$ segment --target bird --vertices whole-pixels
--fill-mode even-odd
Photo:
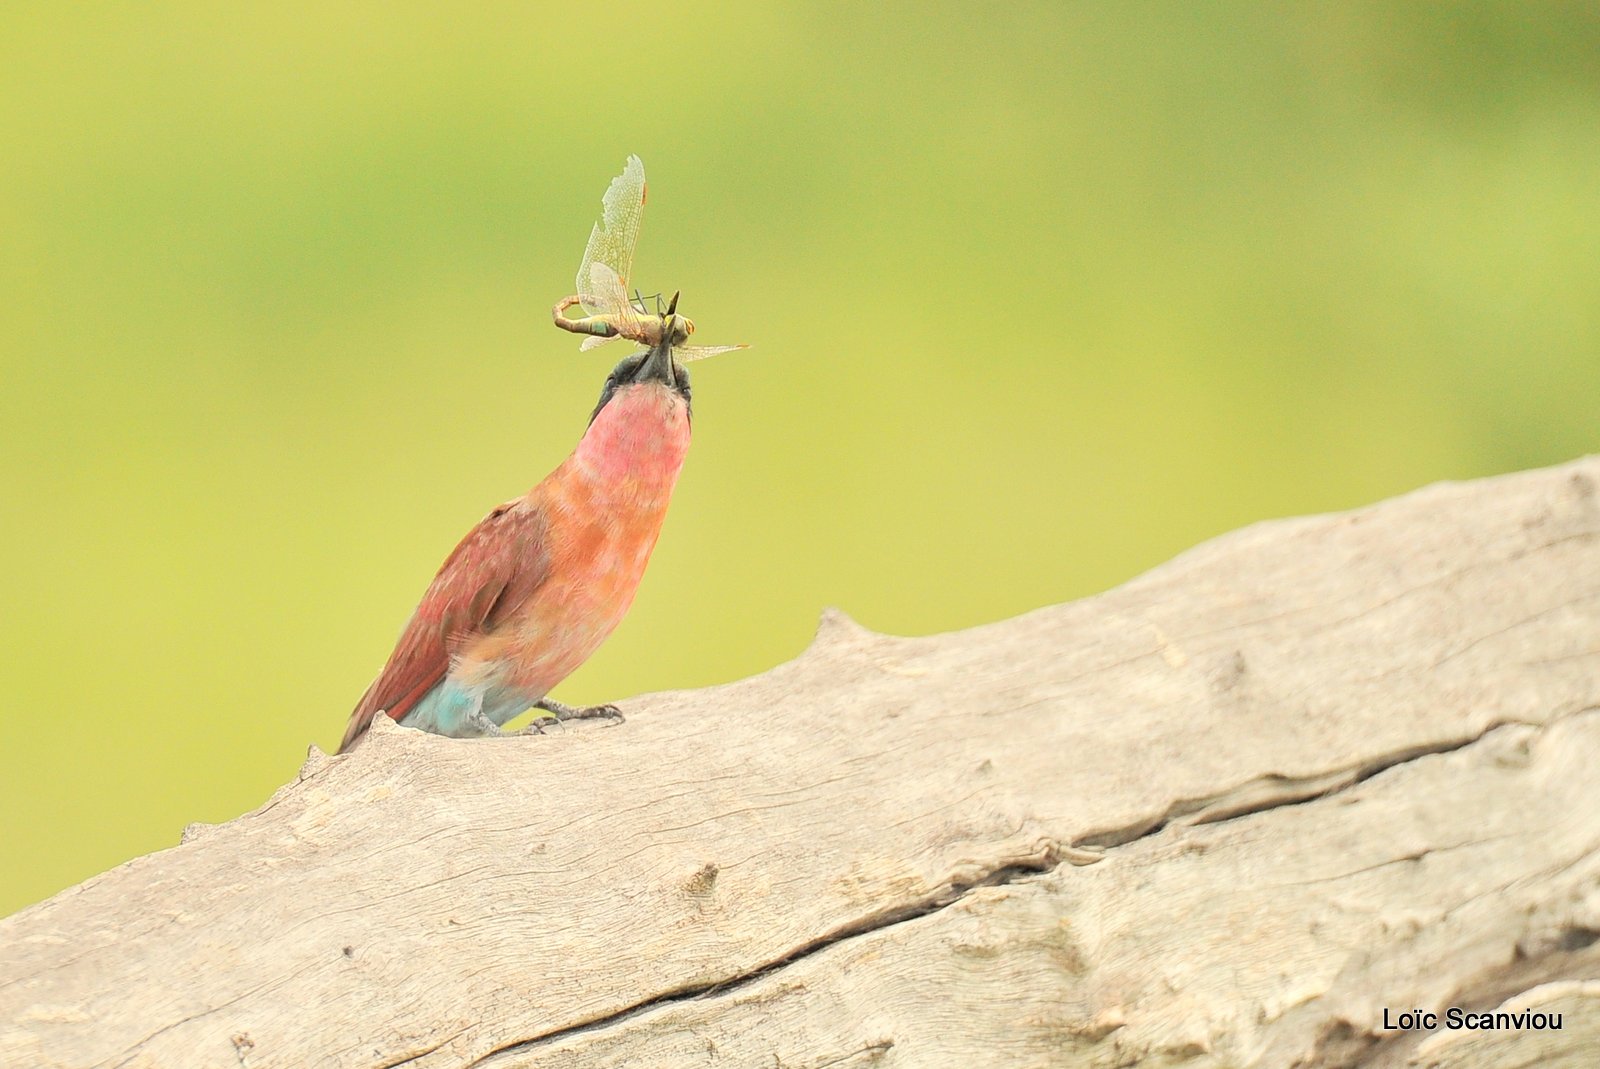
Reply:
[[[613,704],[575,709],[548,698],[548,692],[584,663],[619,624],[629,609],[660,532],[690,441],[691,389],[683,363],[746,346],[688,346],[695,325],[677,312],[679,293],[651,315],[642,296],[629,300],[627,286],[646,198],[644,165],[632,155],[603,197],[603,214],[590,236],[577,277],[577,294],[556,303],[551,314],[557,327],[583,336],[582,351],[625,338],[643,347],[617,364],[607,378],[587,428],[573,453],[526,495],[497,506],[464,537],[437,572],[385,665],[351,714],[339,751],[350,751],[381,711],[404,725],[452,737],[498,737],[504,724],[532,706],[545,712],[527,730],[539,733],[547,722],[622,716]],[[580,304],[587,315],[573,320],[565,312]]]
[[[525,495],[497,506],[460,541],[433,579],[385,665],[352,712],[338,752],[349,752],[381,713],[405,725],[447,736],[469,738],[501,735],[504,723],[531,707],[547,712],[542,721],[621,716],[613,705],[575,709],[549,699],[546,694],[587,660],[625,617],[656,543],[690,443],[691,393],[688,375],[673,353],[688,333],[674,305],[661,319],[654,344],[621,360],[608,376],[586,430],[573,452]]]

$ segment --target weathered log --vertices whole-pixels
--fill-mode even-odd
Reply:
[[[455,742],[380,723],[370,739],[345,758],[312,753],[300,776],[254,812],[101,875],[0,923],[0,1066],[133,1066],[1048,1065],[1342,1066],[1576,1064],[1600,1043],[1600,458],[1551,469],[1438,487],[1347,514],[1264,523],[1213,541],[1114,591],[968,631],[911,640],[872,634],[833,613],[799,659],[741,683],[629,701],[627,723],[539,737]],[[1494,1010],[1561,1014],[1557,1029],[1451,1030],[1446,1012]],[[1384,1028],[1412,1009],[1440,1014],[1434,1031]]]

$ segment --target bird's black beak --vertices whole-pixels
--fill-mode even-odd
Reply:
[[[669,340],[676,336],[678,326],[675,313],[681,291],[676,291],[670,301],[666,312],[662,317],[662,337]]]
[[[677,369],[672,353],[672,340],[675,334],[676,322],[675,310],[680,293],[675,293],[662,320],[660,340],[651,349],[635,375],[635,382],[657,381],[674,389],[677,385]]]
[[[671,344],[670,333],[650,349],[645,359],[640,365],[634,377],[634,382],[659,382],[671,387],[676,387],[676,373]]]

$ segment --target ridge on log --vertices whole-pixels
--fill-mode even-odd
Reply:
[[[104,1067],[886,1066],[1018,1065],[1370,1066],[1579,1065],[1600,1043],[1600,457],[1549,469],[1432,488],[1351,513],[1262,523],[1209,542],[1115,590],[992,625],[919,639],[876,635],[831,612],[805,654],[754,679],[628,701],[626,724],[536,737],[458,742],[379,722],[370,739],[344,758],[313,751],[300,775],[254,812],[132,861],[0,922],[0,1066]],[[1448,1008],[1560,1015],[1561,1029],[1447,1030]],[[1383,1027],[1416,1008],[1441,1015],[1434,1032]]]

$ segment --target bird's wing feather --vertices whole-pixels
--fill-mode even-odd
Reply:
[[[398,721],[448,672],[452,656],[471,638],[491,632],[523,605],[549,576],[543,514],[539,508],[525,498],[497,507],[465,536],[443,564],[404,629],[388,661],[352,713],[339,752],[347,751],[381,710]]]

